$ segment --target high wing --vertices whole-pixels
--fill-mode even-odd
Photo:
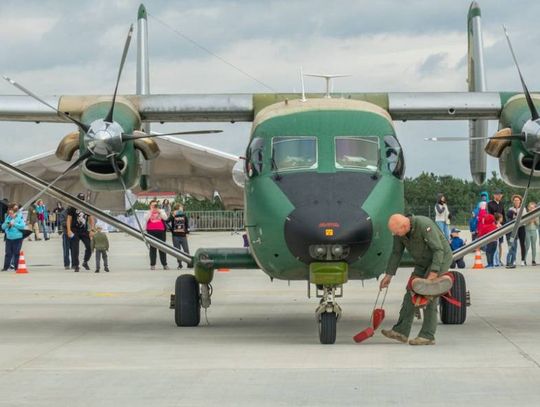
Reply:
[[[303,95],[292,93],[277,93],[275,94],[180,94],[158,95],[128,95],[118,96],[118,100],[123,100],[136,108],[143,121],[152,122],[251,122],[256,114],[268,105],[289,100],[300,99]],[[504,103],[518,92],[393,92],[389,93],[355,93],[337,94],[333,96],[349,99],[367,101],[387,110],[394,120],[456,120],[499,119]],[[67,122],[55,112],[28,96],[4,95],[0,97],[0,121],[51,122]],[[61,111],[78,120],[88,106],[104,101],[111,101],[111,96],[84,95],[78,96],[47,96],[44,99]],[[308,98],[321,98],[324,94],[306,94]]]
[[[231,209],[243,207],[243,199],[242,190],[232,181],[232,168],[238,160],[237,156],[223,152],[194,143],[172,137],[165,136],[156,139],[161,151],[160,159],[156,161],[152,167],[151,177],[154,189],[162,191],[169,190],[191,195],[198,199],[205,198],[211,199],[217,190],[226,208]],[[50,181],[62,173],[69,164],[57,158],[53,150],[12,163],[18,168],[39,178]],[[14,201],[24,202],[35,193],[16,177],[2,171],[0,175],[0,186],[3,196],[10,196]],[[106,207],[114,211],[125,211],[123,193],[119,191],[108,191],[104,193],[94,190],[91,197],[92,202],[100,207]],[[75,195],[86,188],[82,183],[77,172],[67,173],[58,184],[60,188]]]

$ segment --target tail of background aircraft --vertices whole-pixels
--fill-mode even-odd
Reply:
[[[483,43],[481,25],[481,12],[478,3],[472,1],[468,14],[468,90],[471,92],[486,92],[486,84],[483,55]],[[485,180],[486,176],[486,154],[484,150],[486,142],[486,140],[469,140],[469,147],[470,169],[473,180],[478,184],[482,184]],[[487,120],[469,120],[469,134],[471,138],[484,137],[488,137],[488,124]]]
[[[144,5],[140,4],[138,11],[137,34],[137,57],[136,80],[136,95],[149,95],[150,93],[148,43],[148,36],[147,13]],[[147,160],[141,157],[141,163],[142,167],[141,172],[141,176],[139,182],[141,189],[146,190],[150,189],[152,168],[153,164],[151,160]],[[148,134],[151,134],[150,122],[142,123],[142,130]]]

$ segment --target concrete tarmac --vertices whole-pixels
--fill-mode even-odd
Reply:
[[[271,281],[259,270],[236,270],[216,274],[212,307],[208,311],[208,325],[202,316],[201,326],[194,328],[177,328],[168,304],[177,274],[175,259],[168,258],[172,270],[149,270],[147,252],[143,244],[122,234],[111,234],[110,273],[65,271],[62,265],[61,242],[57,235],[49,241],[24,242],[29,275],[0,272],[0,406],[329,406],[362,405],[509,406],[540,406],[540,267],[519,267],[515,269],[463,270],[473,299],[466,323],[461,326],[438,325],[437,346],[415,347],[390,341],[377,332],[374,337],[361,344],[352,342],[352,336],[369,325],[369,318],[377,290],[376,281],[351,282],[345,286],[344,297],[339,302],[345,313],[339,323],[336,345],[320,345],[314,313],[318,300],[307,298],[306,282]],[[389,328],[396,320],[409,269],[401,269],[391,285],[386,304],[386,318],[382,327]],[[224,233],[194,233],[189,240],[193,252],[198,247],[242,246],[241,236]],[[418,332],[420,322],[415,322],[412,337]],[[467,264],[472,266],[473,258],[467,257]]]

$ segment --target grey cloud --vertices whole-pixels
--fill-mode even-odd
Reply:
[[[425,60],[418,68],[418,72],[420,76],[424,76],[432,75],[438,73],[442,69],[445,64],[448,54],[446,53],[437,53],[428,56]]]

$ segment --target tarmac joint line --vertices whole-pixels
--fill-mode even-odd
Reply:
[[[525,359],[531,362],[538,368],[540,368],[540,363],[535,359],[516,343],[511,339],[501,330],[488,320],[477,313],[477,312],[473,311],[474,314],[487,325],[495,331],[516,349],[521,356]]]

